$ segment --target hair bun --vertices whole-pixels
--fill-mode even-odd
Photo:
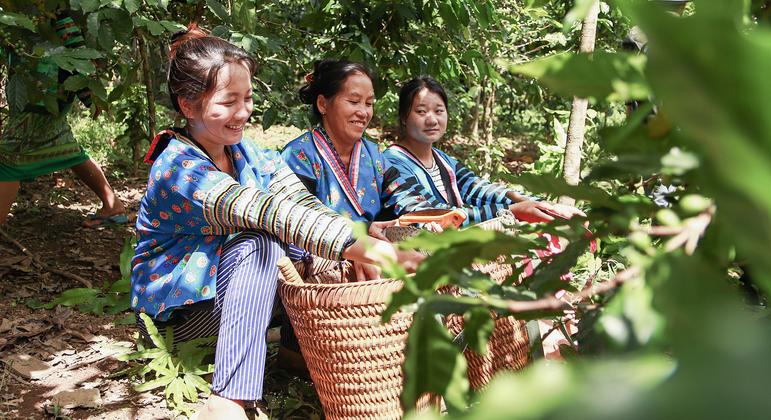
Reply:
[[[196,22],[194,22],[189,24],[187,28],[173,34],[171,38],[171,44],[169,54],[169,59],[174,59],[176,55],[178,48],[182,45],[191,40],[208,37],[209,35],[204,29],[200,28]]]

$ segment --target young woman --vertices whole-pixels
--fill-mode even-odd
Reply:
[[[413,270],[422,258],[417,253],[396,251],[389,243],[374,239],[354,240],[348,221],[327,208],[307,191],[277,153],[258,149],[242,138],[243,130],[253,110],[251,79],[255,63],[246,52],[193,26],[188,31],[175,35],[170,54],[168,85],[173,105],[187,120],[185,128],[166,130],[154,139],[147,159],[152,162],[147,191],[141,202],[137,223],[138,242],[132,264],[132,306],[136,312],[149,314],[162,328],[173,326],[175,342],[217,334],[213,393],[198,418],[245,418],[243,402],[261,400],[266,346],[266,332],[277,287],[277,260],[285,255],[300,257],[304,249],[324,258],[339,260],[344,258],[374,264],[391,258]]]
[[[448,117],[448,99],[443,87],[428,75],[412,79],[401,88],[399,98],[399,116],[403,137],[398,144],[392,145],[384,153],[390,164],[404,176],[414,177],[436,200],[445,205],[464,207],[468,214],[467,223],[476,223],[495,217],[500,209],[510,209],[518,219],[526,221],[551,221],[555,217],[569,218],[575,215],[586,215],[574,207],[532,200],[503,185],[490,182],[477,176],[458,161],[432,146],[446,133]]]

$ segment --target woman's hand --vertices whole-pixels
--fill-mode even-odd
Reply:
[[[553,221],[555,217],[567,219],[577,216],[586,217],[586,214],[579,209],[572,206],[547,202],[529,201],[530,200],[516,203],[509,206],[509,209],[517,219],[530,223],[539,222],[548,222]]]
[[[423,229],[424,229],[429,232],[435,233],[439,233],[443,232],[443,228],[442,225],[436,222],[430,222],[423,225]]]
[[[395,226],[399,226],[398,219],[388,221],[373,221],[369,226],[368,230],[368,234],[373,237],[381,240],[388,241],[387,237],[384,234],[384,230],[389,227]]]
[[[357,261],[353,261],[353,265],[356,281],[376,280],[380,278],[381,270],[378,266]]]
[[[365,237],[357,240],[349,247],[344,250],[342,257],[356,262],[370,264],[383,265],[387,263],[395,261],[403,267],[409,272],[414,272],[419,264],[426,257],[415,251],[402,251],[397,249],[394,245],[389,242],[369,237]]]
[[[385,229],[391,227],[396,226],[400,226],[398,218],[397,220],[385,221],[371,222],[368,231],[369,236],[382,240],[390,242],[384,233]],[[439,233],[443,232],[443,228],[439,223],[435,222],[431,222],[423,225],[423,229],[433,233]]]
[[[397,260],[398,264],[404,268],[408,273],[414,273],[417,269],[420,264],[426,257],[425,255],[413,250],[397,250]]]

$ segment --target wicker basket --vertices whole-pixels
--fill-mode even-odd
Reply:
[[[486,354],[480,355],[468,347],[464,352],[468,365],[468,376],[470,384],[473,389],[482,389],[500,371],[523,369],[529,361],[530,343],[525,321],[518,320],[513,316],[499,317],[491,313],[495,320],[495,327],[488,341]],[[504,264],[505,256],[500,256],[497,260],[482,264],[473,264],[472,268],[489,275],[492,280],[500,284],[514,273],[514,268],[509,264]],[[515,218],[509,213],[487,221],[474,225],[485,230],[493,230],[514,233]],[[456,335],[462,331],[464,322],[461,315],[449,315],[446,320],[447,328]],[[457,289],[450,293],[458,294]]]
[[[526,323],[511,316],[506,317],[496,317],[494,330],[489,338],[486,353],[481,355],[468,348],[464,352],[468,365],[468,377],[472,388],[477,389],[483,388],[497,372],[508,370],[520,370],[528,363],[530,347]],[[505,264],[506,256],[500,256],[494,261],[472,264],[473,269],[489,275],[492,280],[500,284],[514,273],[514,269],[511,264]],[[510,212],[502,212],[499,217],[480,223],[474,226],[487,230],[493,230],[513,233],[516,220]],[[385,230],[385,234],[393,243],[420,233],[418,229],[411,227],[393,227]],[[462,315],[448,315],[445,320],[448,328],[454,336],[462,333],[464,322]],[[439,289],[440,293],[447,293],[460,296],[462,292],[456,287],[446,287]]]
[[[381,314],[390,295],[402,287],[402,282],[386,279],[361,282],[330,284],[305,284],[288,259],[282,259],[279,264],[282,275],[279,286],[279,293],[296,334],[313,382],[316,386],[327,419],[400,418],[404,415],[399,401],[403,383],[402,365],[408,330],[412,321],[412,314],[397,312],[387,324],[381,324]],[[418,403],[418,410],[430,407],[434,402],[425,397]]]

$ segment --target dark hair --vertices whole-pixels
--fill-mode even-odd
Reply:
[[[213,92],[217,84],[217,77],[220,70],[228,64],[235,63],[244,64],[248,69],[251,76],[254,72],[256,63],[244,50],[235,46],[220,38],[212,36],[193,23],[188,28],[173,35],[169,55],[168,89],[173,106],[180,113],[178,99],[183,98],[190,101],[197,102]]]
[[[406,120],[409,115],[415,95],[424,88],[440,96],[446,108],[448,108],[448,97],[442,85],[431,76],[423,75],[412,79],[405,83],[400,90],[399,95],[399,120],[400,126],[403,130],[406,124]]]
[[[322,95],[327,99],[333,98],[341,89],[343,84],[348,77],[355,73],[361,73],[373,81],[373,75],[367,67],[360,63],[353,62],[343,59],[324,59],[314,63],[314,71],[306,76],[306,84],[299,89],[299,94],[302,102],[311,105],[313,115],[318,118],[321,118],[321,114],[317,106],[317,101],[318,95]]]

